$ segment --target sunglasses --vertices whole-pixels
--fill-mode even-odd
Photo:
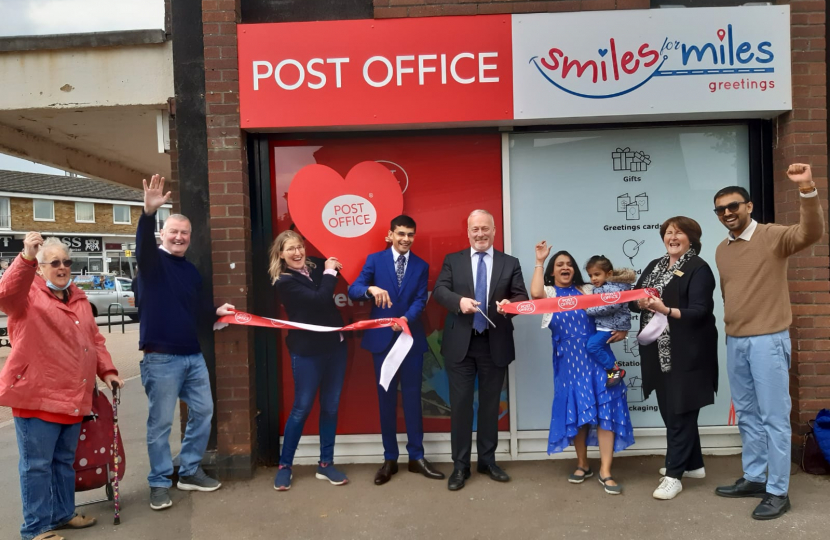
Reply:
[[[50,262],[39,263],[42,265],[49,265],[53,268],[59,268],[62,263],[64,267],[69,268],[72,266],[73,261],[70,259],[66,259],[62,261],[60,260],[54,260]]]
[[[727,209],[731,213],[736,213],[740,206],[740,205],[747,204],[746,200],[739,202],[733,202],[727,205],[721,206],[716,206],[713,211],[715,212],[717,216],[724,216]]]

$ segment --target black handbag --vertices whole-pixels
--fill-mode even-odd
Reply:
[[[803,436],[801,464],[801,468],[808,474],[821,475],[826,475],[830,474],[830,465],[824,455],[819,445],[814,432],[815,420],[809,420],[810,431]]]

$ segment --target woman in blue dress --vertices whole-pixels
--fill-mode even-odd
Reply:
[[[554,394],[548,448],[548,454],[561,452],[570,445],[574,446],[578,461],[576,471],[568,477],[571,483],[580,483],[593,475],[587,456],[587,446],[599,446],[601,459],[598,479],[608,494],[622,493],[622,486],[613,479],[611,472],[613,453],[624,449],[635,442],[626,397],[626,384],[606,387],[607,373],[599,363],[590,358],[586,348],[587,340],[596,330],[593,320],[583,309],[544,315],[542,327],[551,329],[553,346]],[[536,245],[536,263],[531,284],[531,295],[533,299],[591,294],[592,286],[584,282],[582,275],[572,256],[566,251],[556,252],[545,269],[544,264],[551,250],[544,241]],[[611,341],[619,341],[625,337],[626,332],[615,332]]]

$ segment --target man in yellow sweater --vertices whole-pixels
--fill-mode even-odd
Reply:
[[[792,319],[787,279],[788,257],[818,241],[824,235],[824,217],[809,165],[792,164],[787,171],[788,178],[797,185],[800,193],[800,220],[797,225],[759,224],[751,216],[753,205],[746,190],[735,186],[723,188],[715,196],[715,212],[729,231],[728,236],[717,248],[716,257],[724,302],[724,320],[727,337],[727,371],[743,446],[742,461],[744,474],[735,484],[716,488],[716,494],[725,497],[763,497],[762,501],[751,514],[754,519],[774,519],[784,514],[790,507],[788,492],[791,456],[789,373],[791,348],[789,329]]]

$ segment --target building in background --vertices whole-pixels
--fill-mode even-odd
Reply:
[[[90,178],[52,175],[0,170],[0,271],[23,249],[23,239],[28,231],[39,231],[44,237],[53,236],[60,238],[72,252],[72,274],[94,274],[107,273],[132,278],[136,272],[135,245],[135,230],[143,205],[143,194],[141,190]],[[170,213],[169,206],[159,210],[157,230]]]

